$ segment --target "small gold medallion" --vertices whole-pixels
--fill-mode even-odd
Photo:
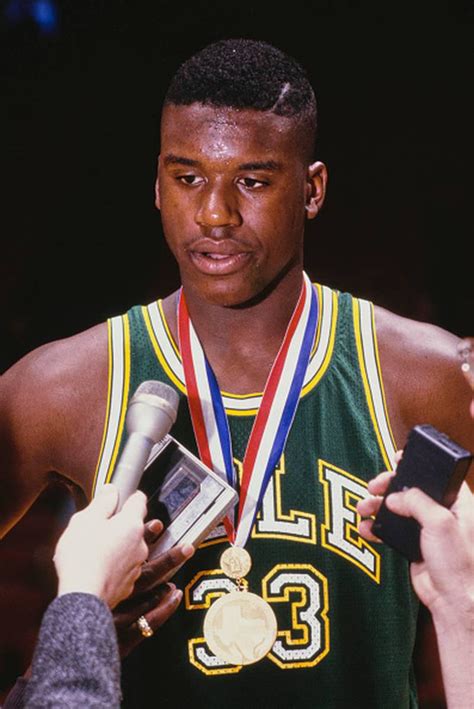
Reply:
[[[244,548],[236,546],[229,546],[222,554],[220,558],[220,567],[229,578],[236,579],[240,579],[245,577],[251,569],[252,563],[250,555]]]
[[[230,664],[237,665],[245,665],[257,662],[268,654],[275,641],[277,634],[277,623],[275,615],[271,607],[264,599],[257,595],[246,591],[233,591],[222,596],[215,601],[207,612],[204,621],[204,636],[209,647],[216,657]]]

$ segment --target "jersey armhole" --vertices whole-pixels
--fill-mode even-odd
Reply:
[[[358,361],[369,411],[381,454],[387,470],[394,469],[395,459],[396,446],[389,418],[384,389],[376,333],[373,304],[365,300],[353,298],[353,319]]]
[[[108,384],[106,414],[99,456],[96,467],[92,492],[94,497],[98,488],[111,481],[111,477],[115,466],[122,438],[129,395],[130,379],[130,328],[128,314],[111,318],[107,321],[108,331]]]

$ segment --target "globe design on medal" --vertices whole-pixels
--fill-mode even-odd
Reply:
[[[211,650],[219,659],[234,665],[244,665],[251,664],[260,660],[269,652],[276,638],[277,632],[277,622],[273,611],[267,602],[255,594],[241,591],[235,591],[220,597],[211,607],[206,615],[204,623],[204,635]]]

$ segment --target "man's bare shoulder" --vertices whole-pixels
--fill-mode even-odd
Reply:
[[[0,377],[0,400],[4,406],[5,402],[17,408],[18,400],[24,401],[29,399],[34,400],[37,406],[48,404],[54,406],[60,405],[65,396],[71,404],[79,397],[86,395],[83,389],[83,385],[91,386],[99,384],[100,380],[107,375],[107,324],[103,323],[76,335],[46,344],[30,352],[15,364]]]
[[[402,431],[402,440],[410,428],[417,423],[429,422],[466,444],[472,441],[472,426],[468,415],[469,409],[470,393],[460,370],[460,364],[457,353],[459,337],[433,324],[411,320],[375,306],[375,319],[382,371],[390,414],[397,428]],[[404,443],[396,435],[397,443]]]
[[[379,346],[387,348],[398,357],[403,353],[408,357],[413,357],[415,363],[426,357],[434,357],[440,361],[455,361],[457,356],[456,348],[460,338],[436,325],[403,317],[379,306],[375,306],[375,319]]]

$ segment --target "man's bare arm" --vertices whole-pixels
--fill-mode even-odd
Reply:
[[[107,386],[107,327],[102,324],[76,336],[41,347],[26,356],[0,377],[0,484],[2,492],[0,499],[0,534],[5,534],[29,508],[40,493],[58,475],[80,487],[89,498],[101,439],[105,413]]]
[[[470,449],[474,449],[474,426],[469,414],[470,390],[462,374],[456,348],[460,340],[454,335],[436,326],[403,318],[381,308],[376,308],[376,321],[382,371],[389,413],[397,448],[403,447],[409,430],[415,425],[421,423],[430,423],[450,436],[460,444]]]

